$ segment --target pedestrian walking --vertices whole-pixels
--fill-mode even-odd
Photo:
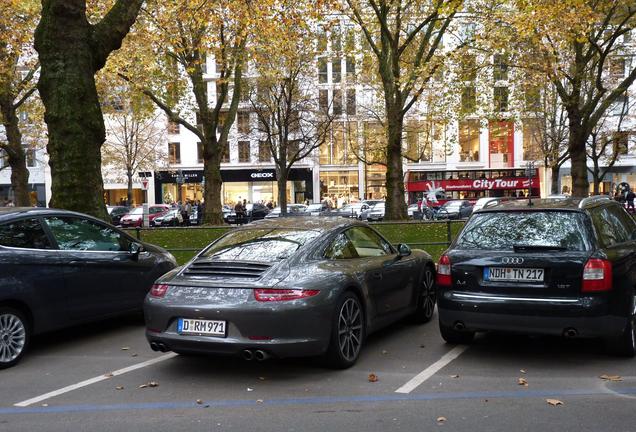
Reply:
[[[635,205],[634,201],[636,197],[636,193],[634,193],[634,191],[630,189],[627,193],[626,196],[627,207],[628,211],[632,212],[632,214],[635,210]]]

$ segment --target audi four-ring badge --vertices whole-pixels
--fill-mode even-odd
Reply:
[[[145,301],[146,334],[152,350],[194,354],[225,354],[239,356],[247,360],[263,360],[269,357],[320,356],[331,366],[344,369],[355,363],[370,332],[410,315],[417,322],[424,323],[432,318],[436,300],[434,264],[428,254],[420,250],[412,250],[405,244],[393,246],[370,226],[350,218],[291,218],[269,219],[231,231],[206,248],[187,264],[157,281]]]
[[[532,207],[524,200],[503,203],[475,212],[451,246],[440,258],[437,271],[439,325],[442,337],[450,343],[469,343],[477,332],[504,331],[515,333],[555,335],[570,338],[603,338],[610,352],[634,357],[636,349],[636,221],[616,202],[601,196],[575,200],[533,200]]]

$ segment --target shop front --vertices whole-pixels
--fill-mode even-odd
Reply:
[[[232,206],[239,200],[246,200],[250,202],[276,203],[278,199],[278,189],[275,169],[221,169],[221,176],[223,181],[221,198],[224,204]],[[203,200],[204,186],[203,170],[172,170],[170,171],[157,171],[155,177],[155,198],[157,203],[170,203],[188,200],[194,201]],[[306,200],[313,201],[313,188],[312,171],[308,168],[292,168],[287,183],[287,197],[289,203],[302,203]]]

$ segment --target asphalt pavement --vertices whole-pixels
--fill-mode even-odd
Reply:
[[[608,356],[599,342],[556,338],[497,335],[479,335],[471,346],[446,345],[439,335],[436,321],[422,325],[401,322],[370,337],[357,365],[345,371],[327,370],[317,359],[292,359],[249,362],[234,357],[194,357],[152,352],[144,339],[142,318],[131,316],[36,337],[23,361],[16,367],[0,371],[0,431],[336,431],[554,431],[636,431],[636,360]]]

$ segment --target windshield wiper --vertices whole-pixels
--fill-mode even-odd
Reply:
[[[550,250],[563,251],[568,249],[562,246],[556,245],[534,245],[515,244],[512,249],[516,252],[520,251],[533,250]]]

